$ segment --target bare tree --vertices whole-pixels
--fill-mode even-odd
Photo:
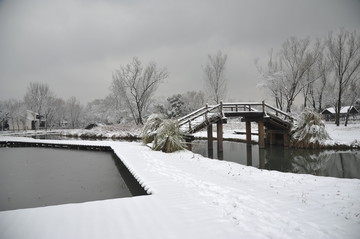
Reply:
[[[295,37],[291,37],[284,42],[280,50],[274,55],[271,50],[269,62],[268,63],[268,69],[264,72],[260,67],[259,70],[262,75],[263,81],[259,86],[263,87],[269,90],[274,98],[276,103],[276,106],[281,109],[285,108],[286,112],[291,112],[292,105],[296,98],[306,87],[307,92],[309,90],[307,86],[317,79],[310,78],[309,74],[312,67],[317,61],[322,49],[320,42],[318,40],[312,48],[310,38],[300,39]]]
[[[51,128],[55,126],[60,126],[61,121],[63,120],[65,108],[65,103],[62,99],[51,96],[49,96],[46,101],[46,103],[44,107],[43,113],[46,120],[45,123],[45,129],[47,130],[49,126]]]
[[[273,54],[273,50],[272,49],[269,54],[269,60],[267,65],[267,69],[265,70],[258,64],[258,60],[255,61],[255,64],[258,70],[261,75],[262,81],[256,86],[262,88],[269,92],[271,97],[273,98],[277,108],[281,110],[283,110],[285,106],[284,103],[285,99],[284,94],[284,81],[286,81],[286,77],[283,73],[279,68],[278,63],[276,59],[275,60]]]
[[[348,103],[349,108],[346,114],[345,121],[344,125],[347,126],[350,114],[351,109],[354,105],[356,101],[360,95],[360,81],[352,81],[350,85],[348,94],[346,95],[345,99]]]
[[[282,86],[284,91],[284,95],[286,100],[286,111],[291,113],[291,108],[295,99],[305,86],[315,80],[313,79],[309,79],[305,81],[306,77],[306,73],[310,71],[310,70],[316,62],[321,52],[320,42],[317,42],[311,50],[310,40],[309,38],[299,39],[295,37],[292,37],[283,43],[280,53],[280,69],[285,76],[286,81],[283,81],[284,85]]]
[[[225,54],[223,55],[221,51],[217,51],[219,52],[214,56],[208,54],[208,61],[204,69],[205,77],[205,88],[207,93],[210,100],[218,104],[222,100],[226,97],[227,89],[227,81],[225,77],[225,66],[227,59],[227,55]]]
[[[316,73],[312,73],[317,76],[314,78],[319,78],[319,80],[317,80],[311,84],[310,83],[309,98],[310,104],[312,105],[313,109],[319,113],[323,110],[325,100],[325,93],[328,93],[330,86],[329,82],[331,70],[329,65],[329,61],[324,56],[324,54],[321,54],[318,60],[315,65],[313,71]]]
[[[9,119],[11,121],[13,128],[14,132],[15,130],[15,125],[17,129],[20,130],[21,126],[25,126],[25,122],[27,114],[26,110],[24,107],[23,101],[22,103],[21,101],[14,99],[10,99],[12,100],[8,100]]]
[[[80,126],[80,117],[82,110],[82,106],[81,106],[79,101],[75,98],[77,97],[72,97],[66,101],[66,111],[67,119],[69,120],[71,128],[75,128]]]
[[[189,113],[198,109],[204,106],[205,106],[206,102],[205,101],[205,96],[204,92],[200,91],[189,91],[182,94],[182,95],[185,103],[188,109],[188,113]]]
[[[340,124],[340,112],[344,95],[348,92],[349,88],[354,82],[359,80],[360,64],[360,37],[356,31],[352,32],[346,31],[348,30],[341,29],[338,34],[334,36],[332,32],[330,32],[327,38],[328,56],[329,59],[334,71],[336,86],[336,91],[337,97],[335,105],[335,123],[338,127]]]
[[[133,58],[133,61],[125,66],[121,66],[119,70],[116,70],[113,74],[112,90],[114,94],[121,96],[130,112],[136,124],[143,124],[143,118],[146,111],[156,90],[161,82],[168,77],[168,73],[166,69],[158,69],[156,63],[154,62],[149,63],[147,67],[143,67],[141,61],[137,58]]]
[[[40,118],[44,113],[44,109],[47,104],[47,102],[52,96],[53,98],[53,94],[48,85],[44,83],[35,82],[35,83],[31,82],[27,89],[27,93],[24,97],[24,101],[26,105],[34,114],[34,119],[38,114]]]

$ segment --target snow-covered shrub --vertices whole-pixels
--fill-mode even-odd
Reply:
[[[157,129],[159,128],[161,124],[164,120],[164,116],[161,114],[153,114],[151,115],[150,115],[145,124],[142,131],[142,135],[143,143],[147,144],[153,142],[156,134]]]
[[[319,114],[310,110],[306,110],[301,113],[294,126],[292,132],[292,145],[296,147],[300,147],[304,148],[309,147],[315,147],[320,145],[326,140],[331,139],[325,128],[325,125],[321,118]]]
[[[182,136],[180,132],[177,120],[165,119],[160,115],[156,114],[157,115],[151,115],[145,125],[143,131],[143,141],[145,144],[153,142],[153,149],[158,151],[162,151],[168,153],[173,152],[184,149],[184,144]]]
[[[168,119],[163,121],[156,133],[155,139],[154,140],[153,149],[159,151],[161,151],[160,150],[164,152],[169,153],[184,149],[184,142],[181,134],[179,128],[177,120],[172,120]]]

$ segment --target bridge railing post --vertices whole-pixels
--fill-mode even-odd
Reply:
[[[265,112],[265,101],[263,99],[262,104],[262,111]]]
[[[208,106],[209,108],[208,102],[205,107],[206,107],[205,116],[205,120],[208,121]]]
[[[220,112],[221,117],[223,117],[223,101],[220,101],[220,110],[219,108]]]

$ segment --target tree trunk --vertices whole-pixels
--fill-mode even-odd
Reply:
[[[342,96],[341,98],[342,93],[342,89],[341,82],[343,81],[340,81],[339,84],[339,90],[337,103],[336,107],[335,118],[335,122],[336,126],[339,126],[340,124],[340,118],[341,104]]]
[[[349,118],[351,107],[351,105],[347,111],[345,122],[345,126],[347,126]]]
[[[286,111],[288,113],[292,112],[291,111],[292,101],[288,101]]]

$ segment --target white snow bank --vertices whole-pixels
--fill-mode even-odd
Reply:
[[[326,144],[333,145],[351,145],[355,147],[359,147],[360,145],[360,123],[356,124],[350,124],[347,126],[342,125],[338,126],[334,124],[326,124],[326,129],[332,139],[332,140],[327,141]]]
[[[74,141],[47,141],[40,142],[54,142],[71,144],[110,145],[139,181],[154,194],[146,196],[101,201],[12,211],[0,212],[0,238],[163,238],[356,238],[360,232],[360,179],[342,179],[266,171],[229,162],[209,159],[188,151],[183,151],[170,154],[152,151],[147,147],[138,143]],[[0,140],[36,140],[4,137]]]
[[[60,131],[60,134],[64,136],[78,137],[91,138],[139,138],[141,134],[142,126],[131,124],[118,124],[114,125],[100,125],[91,129],[82,129],[64,130]]]

